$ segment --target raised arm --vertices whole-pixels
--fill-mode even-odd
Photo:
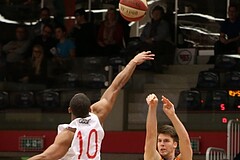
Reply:
[[[190,139],[188,133],[185,128],[184,126],[178,117],[175,112],[174,106],[166,97],[162,96],[163,108],[163,110],[172,123],[178,135],[179,139],[179,147],[181,155],[181,160],[192,160],[192,156],[193,156]]]
[[[72,140],[74,136],[74,132],[67,129],[64,130],[56,136],[54,143],[47,148],[43,153],[36,155],[28,159],[29,160],[57,160],[64,156],[67,152],[69,148],[71,145]]]
[[[149,60],[153,60],[154,54],[150,54],[152,53],[149,51],[147,52],[142,52],[136,55],[126,66],[115,78],[111,84],[103,94],[100,100],[91,106],[91,111],[96,114],[99,118],[100,122],[103,123],[105,119],[111,110],[116,100],[117,95],[118,95],[120,90],[128,81],[132,75],[137,65],[139,65],[143,63],[144,61]]]
[[[144,160],[160,160],[160,156],[156,149],[157,141],[157,111],[158,99],[155,94],[150,94],[146,99],[146,101],[148,105],[148,111],[146,125],[146,134],[144,152]]]

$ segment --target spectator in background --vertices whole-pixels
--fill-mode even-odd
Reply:
[[[22,64],[26,59],[28,50],[29,50],[30,45],[30,41],[28,36],[28,32],[25,26],[21,25],[16,28],[16,39],[9,42],[3,46],[3,51],[6,57],[6,76],[7,80],[14,81],[16,81],[14,74],[17,72],[19,65],[23,65]]]
[[[144,28],[140,36],[141,41],[142,41],[146,43],[151,45],[152,44],[155,42],[164,41],[171,41],[171,37],[170,33],[169,24],[164,19],[164,9],[160,6],[156,5],[158,6],[154,7],[151,13],[151,22],[148,22]]]
[[[43,30],[44,25],[49,25],[53,27],[55,27],[55,23],[53,19],[51,19],[51,13],[49,9],[50,8],[44,7],[42,8],[41,8],[39,16],[39,21],[33,28],[33,35],[34,33],[33,37],[40,35],[42,32],[42,28]]]
[[[163,8],[161,6],[157,5],[152,10],[150,15],[151,19],[151,22],[148,22],[144,28],[140,36],[140,39],[142,43],[140,45],[140,50],[151,50],[155,55],[155,59],[153,63],[154,70],[157,72],[162,72],[162,66],[165,65],[171,64],[174,58],[174,47],[172,43],[169,24],[164,18],[165,13]]]
[[[71,68],[72,61],[71,60],[75,58],[76,55],[75,50],[75,46],[72,40],[66,38],[67,32],[65,26],[57,26],[55,29],[55,35],[58,42],[56,46],[56,47],[51,49],[51,53],[55,56],[53,56],[53,60],[57,66],[56,67],[57,70],[53,71],[58,74],[68,72]]]
[[[47,24],[46,23],[43,27],[42,33],[38,36],[37,36],[33,39],[32,46],[36,45],[37,44],[41,45],[43,47],[45,56],[47,58],[52,58],[53,56],[51,52],[49,51],[54,47],[55,47],[57,43],[56,41],[53,37],[53,30],[52,26],[51,26]]]
[[[41,45],[37,44],[38,45],[34,45],[32,49],[32,57],[26,61],[24,66],[22,68],[23,71],[19,74],[22,74],[21,78],[18,80],[21,82],[27,83],[31,83],[46,84],[47,80],[47,62],[45,58],[44,57],[44,49]]]
[[[124,33],[123,28],[123,27],[118,21],[116,10],[112,8],[109,8],[107,12],[105,18],[105,19],[100,25],[100,27],[98,33],[98,44],[102,50],[103,55],[110,57],[112,56],[119,55],[120,50],[123,46]]]
[[[76,24],[72,29],[70,33],[70,38],[75,42],[76,50],[76,56],[79,57],[79,56],[81,57],[95,55],[97,50],[96,47],[97,47],[97,43],[96,41],[97,35],[96,26],[92,23],[88,21],[88,15],[91,13],[86,13],[84,9],[82,7],[81,9],[77,9],[75,12]]]
[[[220,35],[219,40],[215,43],[214,48],[214,57],[211,57],[208,62],[208,64],[216,63],[215,62],[215,60],[217,55],[230,54],[239,54],[240,52],[239,44],[240,36],[240,21],[238,17],[238,10],[236,5],[230,5],[228,9],[228,17],[225,21],[220,24]]]

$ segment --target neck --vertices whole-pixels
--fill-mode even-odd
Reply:
[[[171,154],[170,154],[165,157],[162,156],[163,160],[174,160],[175,158],[175,154],[173,153]]]

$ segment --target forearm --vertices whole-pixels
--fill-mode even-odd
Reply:
[[[175,114],[170,117],[169,118],[173,124],[176,131],[178,135],[179,139],[179,146],[181,155],[181,159],[188,160],[192,160],[193,153],[191,144],[189,136],[184,126],[177,116],[176,114]]]
[[[157,136],[157,119],[156,114],[157,110],[156,112],[156,106],[155,108],[153,107],[149,107],[149,110],[147,115],[146,128],[146,141],[147,139],[156,138]]]
[[[137,65],[137,62],[132,59],[127,65],[115,78],[111,85],[115,87],[113,88],[116,88],[121,89],[128,81],[132,75]]]
[[[157,153],[156,149],[157,139],[157,118],[156,114],[157,110],[157,107],[149,106],[148,115],[147,114],[146,131],[145,145],[144,150],[144,159],[159,159],[158,154],[155,153]],[[158,157],[158,158],[152,158],[154,157]]]
[[[169,116],[169,118],[171,121],[178,135],[180,140],[186,141],[190,143],[190,141],[188,133],[185,128],[184,126],[176,114]]]
[[[104,104],[98,105],[98,104],[93,106],[93,112],[98,115],[99,118],[102,123],[103,123],[105,119],[108,114],[112,109],[116,100],[118,94],[120,90],[127,82],[130,78],[133,73],[137,63],[132,60],[128,63],[128,64],[115,78],[110,86],[104,93],[101,98],[102,101],[100,101],[101,103],[104,102]]]
[[[48,160],[45,158],[47,157],[42,154],[40,154],[35,156],[34,156],[28,159],[29,160]]]
[[[61,146],[53,144],[51,145],[42,153],[38,155],[34,156],[28,160],[57,160],[62,157],[64,156],[67,151],[68,150],[64,150]]]

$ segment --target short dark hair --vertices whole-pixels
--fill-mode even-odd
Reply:
[[[160,127],[158,131],[158,134],[166,134],[171,136],[169,137],[172,137],[175,143],[176,141],[178,144],[179,139],[176,131],[174,127],[170,125],[164,125]]]
[[[47,28],[46,27],[51,29],[52,32],[53,30],[54,29],[52,25],[48,24],[44,24],[43,29]]]
[[[91,102],[89,98],[83,93],[77,93],[79,94],[75,94],[70,101],[70,104],[69,105],[71,109],[73,115],[77,117],[78,118],[84,118],[88,116],[89,114]]]
[[[160,11],[162,15],[165,13],[163,7],[162,7],[158,5],[156,6],[152,9],[152,13],[157,10],[158,11]]]

